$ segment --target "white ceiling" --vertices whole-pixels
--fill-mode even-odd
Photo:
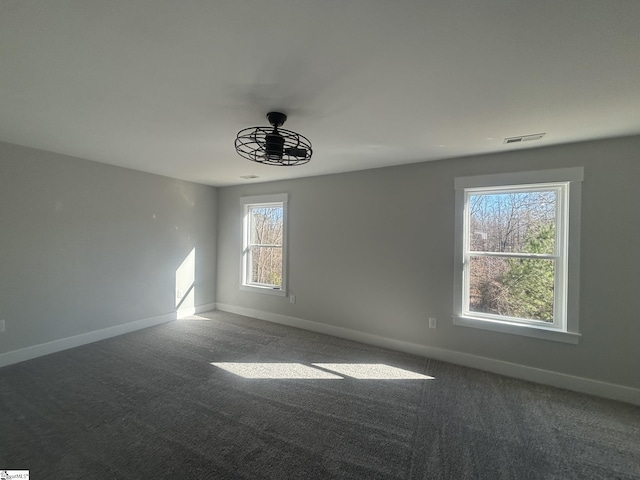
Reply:
[[[216,186],[244,183],[242,175],[259,175],[255,182],[307,176],[640,133],[640,0],[221,0],[1,0],[0,5],[0,140]],[[309,137],[315,150],[310,164],[290,168],[259,165],[239,157],[232,146],[237,131],[248,126],[267,125],[265,114],[274,108],[290,115],[285,127]],[[546,132],[544,139],[520,145],[502,145],[504,137]]]

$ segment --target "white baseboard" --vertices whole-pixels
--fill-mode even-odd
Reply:
[[[418,355],[450,363],[478,369],[520,379],[633,404],[640,405],[640,389],[565,374],[479,356],[387,338],[355,330],[262,311],[249,308],[217,303],[218,310],[250,317],[369,344],[390,349]]]
[[[217,308],[217,303],[213,302],[215,303],[211,303],[195,307],[194,310],[193,314],[197,314],[214,310]]]
[[[131,322],[77,335],[0,354],[0,367],[6,366],[53,353],[84,345],[109,338],[157,325],[171,321],[176,320],[177,316],[177,312],[173,312],[166,314],[142,319]],[[215,302],[210,304],[202,305],[194,308],[194,313],[199,313],[212,310],[216,308]]]
[[[179,308],[176,312],[176,319],[180,319],[200,313],[208,311],[215,310],[216,308],[216,303],[210,303],[208,304],[202,305],[195,307],[183,307]]]

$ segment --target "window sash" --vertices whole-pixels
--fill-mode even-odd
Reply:
[[[553,322],[532,318],[518,317],[502,314],[498,314],[476,311],[471,309],[471,257],[478,257],[475,255],[469,255],[465,260],[464,276],[465,280],[463,287],[463,297],[464,303],[462,312],[464,316],[472,317],[490,320],[523,325],[532,325],[541,326],[545,328],[557,328],[560,323],[557,316],[563,313],[558,311],[561,300],[558,295],[558,283],[562,281],[557,275],[558,269],[558,261],[553,258],[545,258],[542,260],[553,260],[554,272],[553,305]],[[503,256],[503,258],[528,258],[519,256]],[[492,255],[492,258],[499,258],[502,256]],[[539,257],[534,258],[539,259]]]
[[[240,203],[243,209],[243,245],[241,257],[240,288],[244,290],[263,293],[269,293],[279,295],[286,295],[286,243],[287,221],[287,195],[283,194],[240,197]],[[259,243],[252,240],[252,234],[255,225],[252,221],[253,211],[261,208],[276,208],[281,209],[282,219],[282,230],[281,243]],[[281,262],[275,273],[279,275],[281,281],[280,285],[255,281],[252,249],[277,249],[281,250]]]
[[[281,280],[280,284],[276,283],[262,282],[254,280],[254,277],[258,276],[253,267],[254,265],[254,248],[261,249],[270,249],[272,248],[281,250],[281,256],[282,254],[282,246],[278,245],[273,246],[265,245],[251,245],[245,250],[246,260],[245,283],[248,285],[254,285],[278,289],[282,289],[283,273],[283,259],[281,258],[280,264],[277,272],[276,273],[280,275]]]
[[[477,251],[471,249],[471,213],[470,201],[471,197],[478,196],[521,194],[551,192],[555,193],[555,231],[554,250],[553,255],[560,256],[559,249],[562,238],[562,232],[559,231],[558,224],[563,213],[562,205],[564,189],[567,187],[566,182],[561,183],[545,184],[510,185],[490,187],[464,188],[465,195],[464,200],[464,246],[465,252],[470,251]],[[480,252],[507,254],[505,253],[529,253],[527,252],[494,252],[483,250],[477,250]]]
[[[526,325],[565,331],[567,327],[566,311],[567,305],[566,297],[567,289],[567,246],[566,237],[568,228],[566,211],[569,197],[569,182],[555,182],[549,183],[464,188],[462,276],[462,316],[497,322],[521,325]],[[471,250],[471,215],[470,200],[471,196],[499,194],[550,192],[556,192],[555,223],[555,238],[553,254],[542,254],[523,252],[497,252],[481,250]],[[470,307],[471,293],[471,274],[470,269],[471,257],[481,257],[537,259],[554,260],[553,322],[534,319],[517,317],[472,311]]]
[[[552,254],[525,253],[503,252],[496,252],[482,251],[468,250],[464,255],[472,256],[495,257],[523,258],[532,258],[547,259],[556,260],[560,258],[560,256]]]

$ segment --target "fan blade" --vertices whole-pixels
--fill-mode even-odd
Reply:
[[[303,158],[307,156],[307,149],[303,148],[295,147],[291,147],[289,148],[285,148],[284,151],[285,154],[291,156],[297,157],[301,157]]]

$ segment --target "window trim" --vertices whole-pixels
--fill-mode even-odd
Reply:
[[[287,226],[288,214],[288,194],[270,194],[268,195],[261,195],[241,197],[240,202],[242,209],[242,248],[240,258],[240,279],[239,286],[240,290],[284,297],[287,295],[287,258],[288,230]],[[283,208],[283,232],[282,255],[282,284],[280,288],[275,288],[270,286],[251,283],[247,282],[248,263],[248,247],[250,242],[249,233],[249,218],[248,213],[250,208],[258,206],[278,206]]]
[[[579,340],[579,283],[581,183],[584,175],[583,167],[464,177],[458,177],[454,179],[455,197],[455,237],[454,244],[455,252],[453,324],[461,326],[576,344]],[[559,237],[564,234],[564,242],[557,244],[556,252],[563,259],[561,267],[566,271],[556,274],[556,292],[561,289],[560,303],[555,310],[561,309],[564,314],[562,319],[557,319],[553,326],[532,322],[513,320],[507,318],[485,314],[476,315],[463,311],[468,299],[464,298],[467,291],[465,279],[465,240],[468,234],[465,230],[468,226],[465,221],[467,194],[475,189],[485,191],[493,189],[500,191],[519,186],[535,186],[543,189],[559,185],[564,194],[558,198],[560,204],[557,221],[563,233],[557,232],[557,241],[563,240]]]

